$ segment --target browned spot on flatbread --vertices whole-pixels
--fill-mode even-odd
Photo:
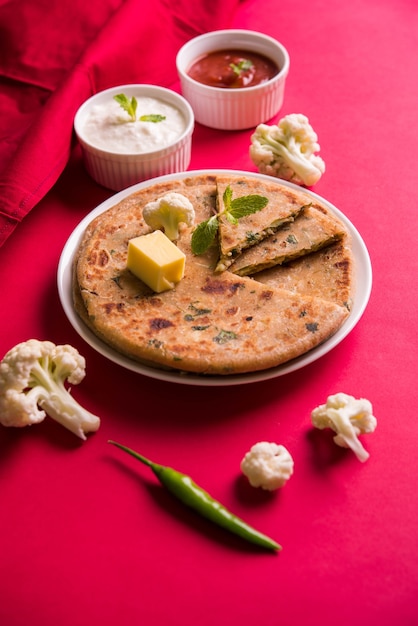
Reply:
[[[155,318],[151,320],[150,321],[150,328],[153,330],[160,330],[165,328],[169,328],[175,325],[170,321],[166,319],[162,318]]]
[[[202,287],[202,291],[208,293],[225,295],[234,293],[242,287],[242,283],[238,282],[228,282],[207,276],[205,284]]]

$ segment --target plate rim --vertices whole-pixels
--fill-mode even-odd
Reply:
[[[74,329],[84,341],[104,357],[126,369],[154,379],[180,384],[200,386],[229,386],[263,381],[287,375],[309,365],[331,351],[345,339],[361,319],[370,298],[373,280],[371,260],[367,247],[358,230],[345,214],[329,201],[309,189],[303,188],[304,192],[327,206],[345,225],[351,234],[352,240],[356,289],[352,310],[342,326],[327,340],[303,355],[281,365],[263,370],[241,374],[224,376],[216,375],[206,377],[198,374],[176,371],[163,370],[142,364],[116,351],[99,338],[88,328],[75,311],[72,295],[72,269],[74,256],[87,226],[95,218],[128,196],[137,191],[161,182],[205,175],[243,175],[270,182],[275,181],[292,189],[300,191],[301,187],[291,182],[254,172],[230,169],[200,169],[164,175],[143,181],[118,192],[99,204],[80,221],[67,239],[59,259],[57,271],[57,285],[59,298],[66,317]]]

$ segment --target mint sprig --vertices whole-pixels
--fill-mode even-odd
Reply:
[[[159,114],[147,114],[149,115],[144,115],[140,116],[139,121],[157,123],[165,120],[166,118],[167,117]]]
[[[135,97],[129,98],[124,94],[122,93],[114,96],[114,100],[127,112],[130,117],[130,120],[134,122],[137,121],[137,117],[136,113],[137,109],[137,101]],[[139,121],[144,122],[148,122],[157,123],[165,120],[167,118],[165,116],[158,114],[147,114],[139,117]]]
[[[237,224],[240,218],[253,214],[263,209],[268,203],[268,198],[260,195],[251,195],[243,196],[233,199],[232,197],[233,193],[231,188],[228,184],[223,195],[224,210],[221,212],[200,223],[193,232],[191,242],[191,248],[194,255],[202,255],[213,243],[219,228],[219,217],[225,215],[229,222],[233,224]]]

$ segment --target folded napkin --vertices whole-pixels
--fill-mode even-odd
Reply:
[[[74,140],[73,125],[74,116],[79,106],[97,91],[120,84],[131,83],[150,83],[168,87],[177,81],[175,57],[180,46],[194,36],[212,30],[228,27],[241,0],[177,0],[173,4],[168,0],[72,0],[72,4],[58,0],[6,0],[0,7],[0,138],[0,247],[19,223],[53,186],[67,164]]]

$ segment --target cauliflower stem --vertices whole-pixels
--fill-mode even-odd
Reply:
[[[341,447],[350,448],[361,462],[367,461],[370,455],[363,446],[358,437],[361,434],[374,432],[378,422],[372,413],[372,406],[370,402],[363,398],[357,399],[347,394],[341,392],[336,394],[329,396],[326,403],[313,410],[311,416],[313,426],[321,430],[328,428],[332,429],[336,434],[333,438],[335,443]]]
[[[284,117],[275,125],[259,124],[251,137],[250,156],[260,172],[269,175],[293,182],[300,185],[311,186],[318,182],[325,170],[325,164],[321,157],[314,153],[320,150],[317,135],[310,124],[308,118],[301,114],[292,114]]]
[[[85,360],[74,347],[67,345],[57,346],[51,342],[32,339],[15,346],[5,356],[0,364],[0,422],[5,426],[14,426],[21,427],[41,422],[47,414],[53,419],[82,439],[86,440],[86,433],[98,431],[100,419],[88,411],[75,400],[65,385],[66,378],[71,384],[77,384],[85,377]]]
[[[32,387],[29,393],[33,395],[38,405],[53,419],[82,439],[86,439],[85,432],[90,432],[96,430],[98,418],[89,412],[76,401],[65,386],[61,376],[66,374],[52,361],[50,357],[46,357],[36,364],[31,373],[31,377],[28,383]]]

